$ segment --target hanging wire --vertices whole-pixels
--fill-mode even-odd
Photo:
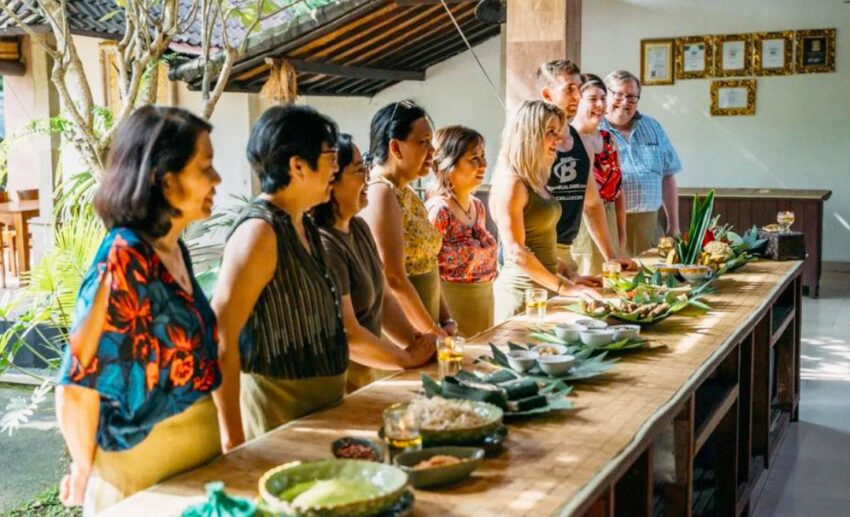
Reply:
[[[455,27],[469,50],[472,54],[476,62],[482,73],[491,87],[498,101],[504,110],[507,109],[498,89],[493,82],[483,66],[478,56],[465,35],[463,31],[450,10],[445,0],[440,0]]]

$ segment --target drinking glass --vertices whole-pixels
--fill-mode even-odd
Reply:
[[[621,263],[614,261],[606,261],[603,265],[603,290],[606,292],[615,292],[615,283],[618,279],[622,270],[622,266]]]
[[[547,298],[548,294],[546,289],[536,288],[532,288],[525,291],[526,316],[536,320],[537,322],[542,324],[545,320],[547,309]]]
[[[454,376],[462,370],[463,364],[465,339],[461,337],[453,336],[437,339],[437,353],[439,369],[439,376],[441,380],[448,376]]]
[[[781,228],[783,233],[788,233],[792,224],[794,223],[795,219],[795,215],[793,211],[779,211],[777,214],[777,221]]]
[[[422,442],[420,431],[420,420],[418,415],[409,409],[408,404],[398,403],[391,406],[383,411],[383,427],[384,437],[389,450],[389,455],[391,459],[396,455],[408,451],[421,450]]]

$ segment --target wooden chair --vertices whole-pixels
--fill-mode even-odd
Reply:
[[[7,287],[6,274],[6,251],[9,251],[14,275],[17,276],[17,267],[16,250],[14,245],[15,241],[15,231],[10,229],[4,224],[0,224],[0,253],[0,286],[5,289]],[[0,191],[0,203],[9,201],[9,194],[5,191]]]
[[[18,201],[31,200],[39,200],[39,193],[38,189],[29,189],[25,190],[15,190],[15,197]]]

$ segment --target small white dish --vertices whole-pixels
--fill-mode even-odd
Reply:
[[[639,325],[631,325],[626,324],[622,325],[618,325],[607,328],[614,332],[613,339],[614,341],[618,341],[626,339],[634,339],[638,337],[641,329]]]
[[[588,346],[603,346],[612,342],[614,337],[614,332],[609,329],[588,329],[580,333],[581,342]]]
[[[571,355],[555,355],[553,356],[542,356],[538,358],[537,362],[541,370],[545,373],[551,376],[557,376],[562,375],[568,371],[576,362],[576,358]]]
[[[713,272],[712,268],[705,266],[684,266],[679,268],[679,274],[687,281],[693,283],[701,283],[707,280]]]
[[[584,326],[576,324],[559,324],[555,326],[555,333],[558,338],[566,342],[575,342],[580,340],[580,331],[587,329]]]
[[[532,351],[512,350],[506,353],[507,360],[511,368],[517,371],[524,372],[532,368],[540,357],[538,353]]]
[[[565,355],[567,351],[567,347],[562,345],[554,344],[542,344],[532,347],[531,350],[532,352],[537,353],[539,357]]]
[[[608,324],[605,322],[600,320],[588,318],[576,320],[575,324],[583,327],[586,329],[603,329],[608,327]]]

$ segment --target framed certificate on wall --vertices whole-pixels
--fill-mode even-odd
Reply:
[[[742,80],[729,80],[713,81],[711,85],[711,115],[715,116],[744,115],[755,115],[755,103],[756,81],[753,79],[744,79]]]
[[[674,39],[650,39],[641,41],[641,82],[643,86],[652,85],[669,85],[674,83],[674,64],[673,55],[675,44]]]
[[[820,29],[816,30],[804,30],[796,31],[796,73],[819,73],[835,71],[835,29]]]
[[[751,58],[752,46],[752,34],[735,34],[733,35],[727,35],[715,36],[715,43],[714,47],[716,52],[715,65],[715,71],[714,75],[717,77],[724,77],[745,76],[752,75],[752,62]]]
[[[713,60],[713,38],[710,36],[688,36],[678,38],[676,45],[676,65],[675,63],[676,77],[680,79],[704,78],[712,76]]]
[[[779,32],[766,32],[753,34],[753,67],[755,75],[765,76],[776,75],[785,75],[793,73],[793,55],[794,35],[793,31],[783,31]]]

